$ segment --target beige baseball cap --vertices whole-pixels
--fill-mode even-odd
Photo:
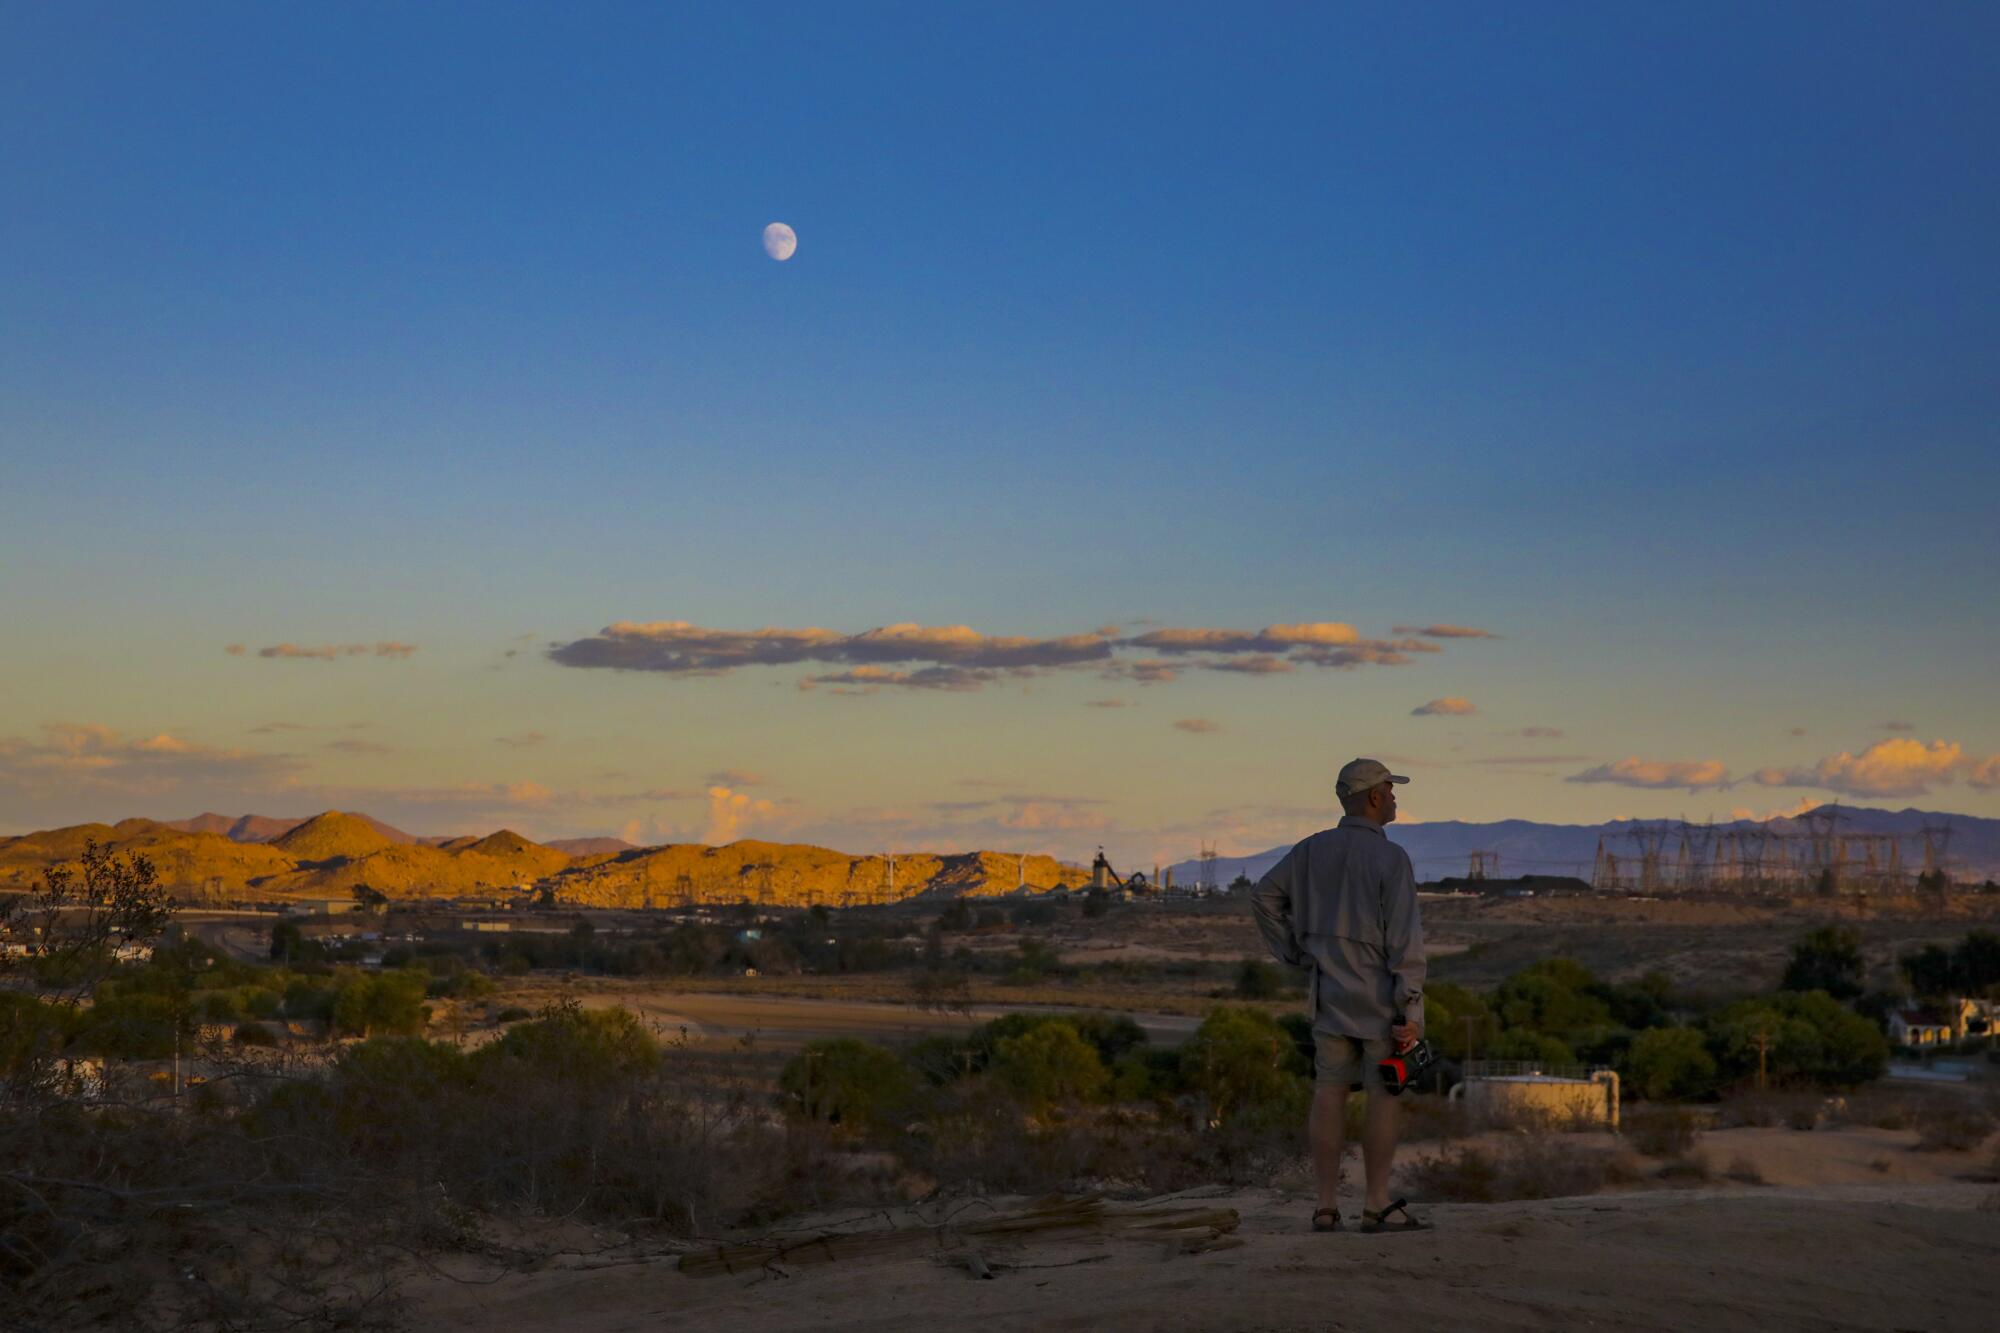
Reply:
[[[1336,785],[1337,794],[1344,796],[1355,795],[1383,783],[1407,784],[1409,777],[1392,774],[1384,764],[1372,759],[1358,758],[1349,762],[1340,770]]]

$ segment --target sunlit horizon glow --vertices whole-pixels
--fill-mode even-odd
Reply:
[[[2000,563],[2000,251],[2000,11],[1970,7],[1911,15],[1785,4],[1650,12],[1314,9],[1252,19],[1219,11],[606,10],[586,20],[527,5],[453,14],[39,8],[14,15],[0,53],[0,130],[11,186],[0,238],[0,836],[90,820],[361,810],[414,833],[813,841],[848,851],[1018,849],[1136,864],[1263,851],[1333,820],[1332,774],[1358,754],[1395,764],[1409,821],[1770,816],[1824,800],[2000,817],[2000,628],[1990,588]],[[788,263],[756,244],[776,217],[811,241]]]

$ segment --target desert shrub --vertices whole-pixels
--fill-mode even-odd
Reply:
[[[1241,961],[1237,968],[1234,986],[1235,994],[1241,998],[1258,1000],[1275,998],[1285,991],[1287,979],[1276,965],[1264,959],[1249,958]]]
[[[1465,1137],[1470,1131],[1469,1117],[1464,1106],[1441,1097],[1406,1093],[1402,1098],[1399,1135],[1403,1141],[1456,1140]]]
[[[277,1039],[262,1022],[249,1022],[238,1025],[231,1034],[230,1039],[233,1044],[240,1046],[272,1047],[278,1044]]]
[[[1412,1165],[1408,1173],[1412,1189],[1431,1199],[1459,1202],[1487,1202],[1564,1197],[1593,1193],[1605,1186],[1612,1155],[1598,1149],[1579,1149],[1562,1139],[1536,1135],[1520,1135],[1495,1150],[1469,1144],[1447,1150]]]
[[[887,1049],[854,1038],[809,1042],[784,1066],[778,1083],[791,1109],[807,1118],[855,1129],[875,1127],[907,1103],[916,1086],[910,1068]]]
[[[1008,914],[1010,923],[1016,927],[1038,927],[1052,924],[1057,918],[1057,909],[1052,903],[1028,902],[1013,907]]]
[[[1967,1099],[1959,1097],[1926,1099],[1918,1105],[1914,1126],[1919,1134],[1918,1150],[1926,1151],[1969,1151],[1981,1145],[1994,1128],[1994,1119],[1985,1109]]]
[[[1819,1109],[1809,1104],[1795,1104],[1786,1112],[1785,1119],[1787,1126],[1795,1131],[1808,1132],[1818,1129],[1820,1117]]]
[[[497,988],[497,982],[483,973],[466,968],[440,975],[435,975],[426,985],[425,992],[428,997],[467,1000],[480,999],[492,994]]]
[[[1705,1154],[1697,1151],[1674,1156],[1662,1164],[1657,1174],[1658,1179],[1685,1186],[1704,1184],[1712,1178],[1712,1166]]]
[[[571,1000],[549,1005],[536,1020],[511,1027],[499,1039],[475,1053],[475,1058],[491,1064],[514,1063],[519,1076],[541,1078],[570,1085],[607,1086],[650,1072],[659,1065],[659,1045],[634,1014],[621,1008],[583,1009]]]
[[[1638,1033],[1623,1061],[1624,1075],[1634,1093],[1645,1099],[1655,1101],[1674,1100],[1703,1093],[1713,1086],[1717,1070],[1700,1031],[1683,1027],[1660,1027]]]
[[[1128,1015],[1086,1011],[1063,1014],[1008,1014],[975,1028],[967,1040],[973,1052],[973,1071],[983,1070],[990,1063],[1001,1040],[1026,1034],[1041,1026],[1052,1023],[1065,1024],[1095,1048],[1101,1061],[1108,1066],[1114,1064],[1127,1052],[1144,1046],[1147,1040],[1143,1029]]]
[[[517,1022],[532,1017],[531,1011],[524,1007],[518,1006],[506,1006],[494,1014],[494,1022],[498,1024],[507,1024]]]
[[[1745,1156],[1739,1155],[1732,1159],[1724,1173],[1726,1178],[1739,1183],[1750,1184],[1764,1184],[1765,1180],[1759,1168]]]
[[[77,1018],[76,1012],[68,1007],[51,1004],[35,996],[15,991],[0,991],[0,1077],[10,1082],[20,1078],[33,1082],[48,1068],[49,1063],[63,1053]]]
[[[1624,1138],[1637,1150],[1651,1157],[1674,1157],[1686,1153],[1694,1145],[1698,1133],[1696,1116],[1691,1112],[1681,1107],[1653,1107],[1633,1110],[1624,1117],[1621,1128]]]
[[[971,1003],[970,979],[961,971],[939,967],[923,969],[912,974],[908,983],[911,1002],[920,1008],[945,1012],[967,1012]]]
[[[1180,1053],[1179,1063],[1183,1084],[1205,1100],[1211,1120],[1222,1124],[1238,1118],[1280,1118],[1296,1123],[1303,1112],[1308,1087],[1290,1068],[1292,1039],[1270,1014],[1249,1008],[1221,1007],[1212,1010]]]
[[[1002,1038],[996,1045],[991,1067],[996,1080],[1032,1108],[1100,1099],[1109,1089],[1109,1076],[1096,1047],[1084,1039],[1070,1023],[1058,1021],[1041,1024],[1018,1036]]]

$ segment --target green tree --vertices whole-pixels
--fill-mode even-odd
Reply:
[[[1928,998],[1944,998],[1959,988],[1960,981],[1954,957],[1950,951],[1937,944],[1930,944],[1915,952],[1901,956],[1897,962],[1912,989],[1918,996]]]
[[[1633,1093],[1648,1100],[1668,1100],[1688,1097],[1711,1089],[1718,1071],[1701,1032],[1689,1027],[1661,1027],[1639,1032],[1626,1055],[1624,1074]]]
[[[1495,1035],[1489,1043],[1477,1051],[1478,1058],[1539,1064],[1545,1066],[1577,1064],[1577,1054],[1567,1043],[1556,1037],[1522,1028],[1509,1028]]]
[[[1505,1028],[1528,1030],[1563,1039],[1587,1030],[1613,1027],[1610,1007],[1593,992],[1599,983],[1587,969],[1573,960],[1556,958],[1531,965],[1507,978],[1494,993],[1493,1006]]]
[[[1987,930],[1971,930],[1953,952],[1954,971],[1959,984],[1968,992],[1982,995],[2000,984],[2000,934]]]
[[[1212,1009],[1180,1054],[1182,1082],[1206,1101],[1212,1119],[1220,1124],[1262,1116],[1296,1102],[1304,1093],[1304,1081],[1291,1071],[1293,1040],[1276,1019],[1261,1010],[1228,1006]]]
[[[895,1054],[879,1046],[852,1038],[809,1042],[786,1065],[780,1074],[779,1087],[792,1109],[805,1118],[856,1128],[884,1128],[890,1117],[907,1104],[916,1087],[912,1072]]]
[[[1706,1026],[1708,1045],[1723,1078],[1743,1079],[1754,1075],[1759,1067],[1759,1046],[1767,1076],[1773,1082],[1849,1088],[1882,1076],[1889,1056],[1886,1038],[1873,1023],[1843,1006],[1822,991],[1802,993],[1788,992],[1733,1004],[1711,1017]]]
[[[1864,963],[1857,931],[1836,926],[1825,926],[1811,932],[1794,945],[1781,982],[1782,990],[1797,992],[1821,990],[1838,999],[1851,999],[1863,992]]]
[[[1019,1036],[1002,1038],[997,1044],[991,1068],[995,1078],[1024,1102],[1035,1108],[1101,1099],[1108,1087],[1109,1075],[1098,1051],[1067,1022],[1055,1021],[1042,1024]]]
[[[429,981],[428,973],[420,967],[371,975],[355,973],[342,977],[335,990],[330,1019],[337,1033],[361,1036],[406,1035],[420,1033],[429,1019],[429,1009],[423,1004]]]

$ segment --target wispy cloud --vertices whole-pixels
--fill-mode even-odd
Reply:
[[[1476,706],[1470,701],[1462,697],[1450,696],[1431,700],[1411,710],[1411,716],[1466,716],[1477,712]]]
[[[1116,698],[1104,698],[1100,699],[1086,700],[1084,706],[1093,708],[1106,709],[1116,709],[1130,706],[1127,700]]]
[[[15,792],[9,803],[23,809],[60,808],[68,802],[104,799],[217,798],[286,787],[302,766],[298,757],[207,745],[165,732],[146,737],[127,737],[107,725],[59,722],[43,725],[38,736],[0,737],[0,788]]]
[[[1171,724],[1175,729],[1194,734],[1207,734],[1219,732],[1222,728],[1220,723],[1212,719],[1197,717],[1177,719]]]
[[[1487,637],[1484,631],[1433,635],[1438,626],[1403,638],[1369,639],[1343,622],[1278,623],[1258,630],[1194,627],[1155,628],[1124,638],[1115,624],[1082,633],[1045,638],[985,634],[964,625],[933,627],[904,622],[851,635],[820,627],[723,630],[680,621],[619,621],[586,638],[550,645],[548,656],[559,665],[691,676],[714,675],[746,668],[825,663],[845,669],[800,678],[799,687],[829,686],[829,693],[870,693],[887,687],[969,692],[1006,678],[1085,668],[1141,684],[1165,683],[1191,668],[1248,675],[1281,674],[1305,665],[1336,669],[1407,665],[1415,655],[1441,652],[1436,637]]]
[[[1915,731],[1915,724],[1907,721],[1897,720],[1888,720],[1879,724],[1879,729],[1892,732],[1907,733]]]
[[[1603,783],[1650,789],[1684,788],[1690,791],[1724,788],[1733,783],[1723,762],[1712,760],[1690,761],[1662,761],[1629,757],[1571,775],[1565,780],[1576,783]]]
[[[496,743],[516,748],[525,748],[541,745],[549,739],[545,734],[534,730],[521,733],[495,737]]]
[[[1542,725],[1531,725],[1521,729],[1517,734],[1522,738],[1533,739],[1559,739],[1564,737],[1565,733],[1562,728]]]
[[[344,753],[366,755],[384,755],[396,752],[395,747],[382,743],[360,739],[340,739],[328,743],[324,748]]]
[[[709,774],[707,780],[710,785],[737,788],[767,785],[768,779],[760,773],[737,769],[722,769]]]
[[[1393,632],[1400,635],[1416,635],[1440,639],[1489,639],[1501,637],[1495,633],[1484,629],[1446,624],[1435,624],[1421,627],[1400,625],[1394,627]]]
[[[381,641],[374,643],[325,644],[308,646],[285,642],[257,649],[255,654],[258,658],[332,661],[342,657],[371,656],[381,658],[406,659],[419,650],[416,644]],[[245,656],[248,650],[245,644],[226,645],[225,652],[234,656]]]

